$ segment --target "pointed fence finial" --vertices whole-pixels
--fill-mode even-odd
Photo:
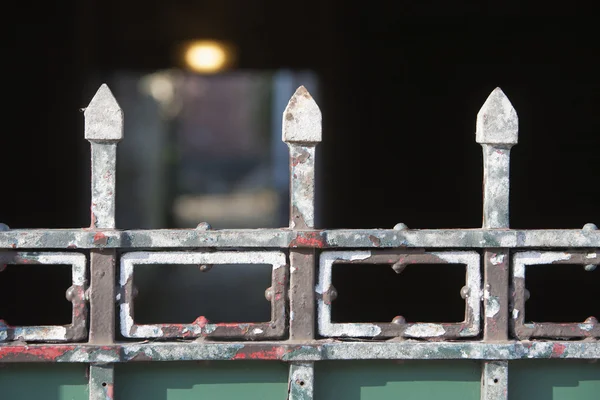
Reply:
[[[292,96],[283,114],[282,138],[285,143],[316,143],[321,142],[321,112],[318,106],[308,91],[304,86],[300,86]]]
[[[92,141],[120,141],[123,137],[123,113],[118,103],[110,90],[106,84],[102,84],[87,107],[84,112],[85,120],[85,139]]]
[[[92,183],[91,228],[115,229],[116,162],[116,152],[117,144],[123,137],[123,113],[112,93],[106,84],[102,84],[92,99],[89,105],[84,111],[85,123],[85,137],[91,145]]]
[[[282,140],[288,144],[290,157],[290,228],[302,230],[314,228],[314,199],[315,177],[315,147],[321,140],[321,113],[316,103],[304,86],[300,86],[292,96],[283,114],[282,133]]]
[[[476,127],[476,141],[481,144],[498,144],[513,145],[518,143],[518,116],[509,99],[499,87],[492,91],[478,113]]]
[[[518,119],[517,114],[509,100],[500,88],[496,88],[490,94],[477,115],[476,130],[476,141],[482,145],[484,160],[484,173],[483,228],[496,229],[509,228],[509,190],[510,148],[518,142]]]

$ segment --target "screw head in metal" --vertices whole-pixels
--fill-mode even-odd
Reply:
[[[265,291],[265,293],[264,294],[267,301],[272,301],[273,295],[273,289],[272,287],[268,287]]]
[[[212,267],[212,265],[210,264],[201,264],[203,265],[199,265],[199,270],[202,272],[208,272]]]
[[[207,222],[201,222],[196,226],[196,230],[198,230],[207,231],[212,229],[211,225]]]
[[[402,273],[407,266],[407,264],[401,261],[398,261],[391,266],[394,271],[398,274]]]
[[[463,286],[460,291],[460,294],[461,298],[465,299],[469,297],[470,293],[470,288],[467,286]]]

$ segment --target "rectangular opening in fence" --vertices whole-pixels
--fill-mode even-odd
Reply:
[[[479,335],[481,288],[480,257],[477,252],[427,252],[420,250],[406,250],[402,252],[394,251],[338,251],[324,252],[320,255],[319,272],[319,281],[317,287],[319,332],[322,336],[331,337],[345,336],[350,337],[413,337],[426,339],[471,337]],[[462,271],[462,280],[455,288],[458,304],[464,303],[462,312],[455,322],[447,322],[448,317],[433,321],[422,320],[415,312],[415,320],[408,320],[404,314],[404,307],[419,300],[409,298],[405,304],[395,302],[403,296],[395,296],[394,290],[406,290],[408,286],[401,286],[395,289],[393,283],[395,277],[382,273],[370,279],[368,268],[380,269],[382,264],[401,277],[408,270],[419,270],[429,272],[428,279],[422,282],[420,289],[411,278],[414,289],[422,292],[425,299],[427,295],[439,299],[436,289],[429,283],[435,279],[430,270],[432,263],[453,271]],[[389,310],[397,310],[389,315],[375,311],[368,319],[368,309],[358,319],[351,316],[341,317],[341,321],[332,319],[332,305],[340,296],[340,289],[335,286],[333,275],[334,265],[337,274],[342,268],[350,268],[356,275],[353,280],[360,280],[359,286],[355,287],[342,285],[345,290],[354,291],[350,297],[362,299],[357,294],[366,292],[379,298]],[[388,318],[385,323],[374,318],[379,317]],[[441,302],[436,302],[432,308],[439,307]],[[345,304],[351,306],[361,307],[360,304]],[[379,293],[383,287],[390,290]],[[463,303],[461,296],[465,299]]]
[[[285,330],[285,288],[288,272],[285,254],[278,252],[139,252],[124,254],[121,258],[120,283],[121,291],[119,295],[121,330],[123,336],[131,338],[195,338],[199,337],[222,338],[277,338],[282,336]]]
[[[288,387],[288,366],[283,363],[278,363],[255,361],[239,361],[233,362],[212,361],[206,362],[142,363],[120,364],[115,366],[115,399],[175,400],[210,399],[280,400],[286,398]]]
[[[266,322],[270,320],[271,306],[264,293],[271,285],[272,266],[265,264],[254,264],[180,265],[151,264],[135,270],[135,322],[139,324],[175,323],[183,321],[193,321],[199,316],[204,316],[209,320],[215,322]]]
[[[70,341],[81,340],[87,337],[87,304],[84,293],[87,288],[86,259],[85,255],[72,253],[48,253],[2,252],[0,256],[0,341],[24,340],[29,341]]]
[[[465,284],[465,264],[420,264],[397,266],[395,271],[389,264],[354,264],[334,263],[332,273],[332,283],[337,295],[331,307],[332,321],[337,323],[356,322],[390,322],[399,315],[407,321],[432,322],[460,322],[465,318],[465,301],[461,296],[461,289]]]
[[[533,251],[515,253],[513,257],[513,282],[514,299],[512,307],[512,320],[514,333],[518,338],[541,337],[557,337],[561,338],[582,337],[600,337],[600,328],[597,319],[600,315],[600,305],[597,290],[600,284],[600,271],[597,267],[600,262],[600,253],[596,251],[582,252],[542,252]]]
[[[326,361],[315,364],[315,399],[324,400],[353,399],[366,399],[389,400],[405,399],[416,400],[427,399],[462,400],[480,400],[480,363],[473,361],[437,361],[405,361],[401,362],[393,361]]]

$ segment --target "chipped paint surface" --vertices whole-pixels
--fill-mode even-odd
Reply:
[[[468,249],[509,248],[521,249],[534,248],[600,248],[600,230],[586,231],[578,229],[566,230],[519,230],[459,229],[419,230],[367,229],[349,230],[345,229],[327,230],[305,230],[300,233],[287,229],[259,229],[253,230],[241,229],[201,231],[195,229],[129,230],[120,231],[110,230],[102,231],[106,237],[106,245],[93,241],[98,230],[74,229],[41,229],[0,231],[0,249],[91,249],[95,248],[144,249],[155,248],[194,249],[206,247],[223,248],[306,248],[323,249],[342,248],[349,249],[400,248],[445,248]],[[378,239],[379,245],[374,245],[373,238]]]
[[[481,400],[508,400],[508,361],[488,361],[483,363],[481,394]]]
[[[442,324],[424,323],[417,323],[419,324],[414,324],[405,330],[405,336],[409,337],[424,338],[438,337],[443,335],[446,333],[445,329]]]
[[[61,326],[12,326],[5,323],[0,324],[0,341],[9,341],[16,340],[36,342],[45,341],[78,341],[87,337],[87,310],[84,292],[87,287],[87,260],[85,254],[69,253],[53,253],[19,252],[9,251],[0,253],[0,264],[13,264],[17,265],[30,264],[55,265],[71,265],[72,285],[67,291],[67,299],[73,303],[71,325]]]
[[[600,359],[600,341],[510,341],[502,343],[486,343],[481,341],[429,342],[411,339],[402,341],[359,341],[355,342],[316,340],[303,344],[291,344],[283,342],[166,342],[122,343],[106,346],[80,344],[0,345],[0,362],[64,362],[93,363],[115,363],[137,361],[223,360],[259,359],[264,360],[278,360],[290,362],[308,362],[324,360],[355,360],[450,359],[501,360],[566,358],[571,359]]]
[[[575,265],[582,264],[598,264],[600,260],[596,258],[589,258],[590,251],[571,251],[567,252],[539,251],[532,251],[528,252],[518,252],[513,255],[513,265],[514,271],[512,284],[514,288],[514,308],[522,311],[513,315],[515,336],[520,339],[539,338],[600,338],[600,327],[592,316],[582,323],[577,321],[561,323],[538,322],[530,323],[525,323],[525,317],[524,312],[526,296],[525,291],[525,270],[527,266],[534,266],[539,269],[549,264],[571,264]]]
[[[291,363],[288,382],[288,400],[312,400],[314,392],[314,363]]]
[[[91,142],[92,168],[91,229],[14,230],[0,223],[0,250],[0,264],[13,263],[71,264],[74,282],[65,295],[73,304],[73,323],[68,326],[12,327],[0,321],[0,362],[59,362],[90,363],[89,391],[91,400],[112,400],[114,393],[114,363],[127,362],[198,360],[266,360],[290,362],[288,400],[311,400],[314,388],[314,361],[361,359],[405,360],[462,359],[483,360],[481,400],[507,400],[508,360],[543,358],[600,359],[600,327],[595,317],[572,323],[524,323],[525,265],[557,263],[584,264],[589,271],[599,264],[600,232],[592,222],[573,230],[515,230],[509,229],[510,150],[518,141],[518,116],[505,94],[498,87],[490,94],[476,117],[476,141],[482,145],[484,162],[483,193],[483,229],[454,229],[416,230],[399,223],[392,229],[356,229],[318,230],[314,228],[315,168],[315,147],[321,140],[321,111],[304,86],[297,89],[283,113],[282,136],[290,150],[290,228],[278,229],[212,230],[206,222],[195,229],[135,230],[115,231],[115,193],[117,144],[123,137],[123,112],[107,86],[102,85],[85,111],[85,138]],[[272,264],[272,283],[267,295],[272,307],[270,323],[214,323],[202,316],[187,324],[134,325],[133,286],[134,265],[161,264],[207,264]],[[401,269],[403,265],[423,263],[466,264],[466,284],[461,294],[466,300],[465,320],[459,323],[408,323],[401,316],[388,323],[332,324],[331,303],[335,298],[335,288],[331,285],[332,266],[337,260],[349,263],[389,263]],[[118,298],[122,333],[129,338],[163,339],[159,342],[115,343],[114,298]],[[50,249],[91,249],[89,274],[85,255],[74,253],[45,253]],[[117,255],[121,254],[120,293],[114,293]],[[87,314],[86,289],[89,294],[90,320],[89,343],[72,344],[87,337]],[[510,289],[509,254],[515,250],[513,282],[514,295]],[[480,334],[481,299],[485,310],[482,340],[464,340]],[[517,250],[554,248],[571,249],[569,253]],[[314,339],[315,308],[320,332],[329,339]],[[290,267],[288,272],[286,256],[282,251],[250,251],[254,249],[288,249]],[[483,250],[484,292],[482,292],[479,252]],[[508,317],[513,317],[515,340],[508,336]],[[29,344],[22,341],[69,341],[64,344]],[[43,253],[14,253],[15,249],[39,250]],[[315,287],[315,265],[318,261],[320,274]],[[414,339],[384,341],[387,337]],[[91,275],[91,288],[87,288],[87,275]],[[576,341],[554,339],[586,338]],[[514,301],[510,311],[507,301]]]
[[[285,306],[285,300],[281,294],[285,292],[286,272],[287,261],[284,252],[228,252],[140,252],[126,253],[121,256],[120,285],[123,295],[119,298],[121,335],[128,338],[196,338],[209,335],[213,337],[230,337],[273,338],[281,336],[284,330]],[[272,312],[272,321],[265,323],[210,323],[204,316],[198,317],[193,323],[169,324],[134,324],[133,293],[134,266],[141,267],[154,264],[175,265],[189,265],[194,266],[207,264],[214,265],[241,264],[268,264],[272,266],[272,279],[275,295],[271,296]]]
[[[323,294],[331,290],[332,275],[334,262],[339,261],[345,261],[364,260],[371,256],[371,251],[339,251],[335,252],[322,252],[320,258],[319,278],[315,290],[318,295],[318,329],[320,334],[324,336],[332,336],[363,337],[376,336],[381,333],[381,328],[373,324],[363,323],[331,323],[331,304],[324,301]]]
[[[525,278],[525,265],[532,265],[551,264],[557,261],[563,261],[568,260],[572,257],[569,253],[563,252],[538,252],[535,251],[531,252],[518,252],[513,257],[513,273],[516,278]]]

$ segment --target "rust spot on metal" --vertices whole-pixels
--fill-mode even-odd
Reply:
[[[272,347],[271,349],[261,350],[255,351],[245,346],[245,347],[239,350],[232,358],[232,360],[248,359],[265,360],[280,360],[287,352],[285,348],[277,346]]]
[[[68,352],[74,350],[77,346],[63,346],[59,347],[55,346],[41,346],[37,347],[21,346],[0,346],[0,360],[10,360],[12,359],[20,361],[31,361],[29,360],[41,361],[39,360],[54,362]]]
[[[292,157],[290,161],[291,165],[295,167],[296,166],[303,163],[308,159],[310,158],[310,153],[304,149],[300,149],[298,152],[299,154],[294,157]]]
[[[311,248],[321,248],[325,247],[325,241],[320,232],[298,232],[296,238],[291,241],[288,246],[292,248],[304,247]]]
[[[564,344],[558,343],[554,343],[552,351],[552,356],[550,357],[561,357],[565,351],[566,350],[566,346]]]
[[[378,238],[373,235],[369,235],[369,240],[372,242],[374,246],[379,247],[381,243],[379,238]]]
[[[94,240],[94,244],[101,245],[106,245],[108,241],[108,239],[104,233],[100,232],[99,232],[95,234],[93,240]]]

